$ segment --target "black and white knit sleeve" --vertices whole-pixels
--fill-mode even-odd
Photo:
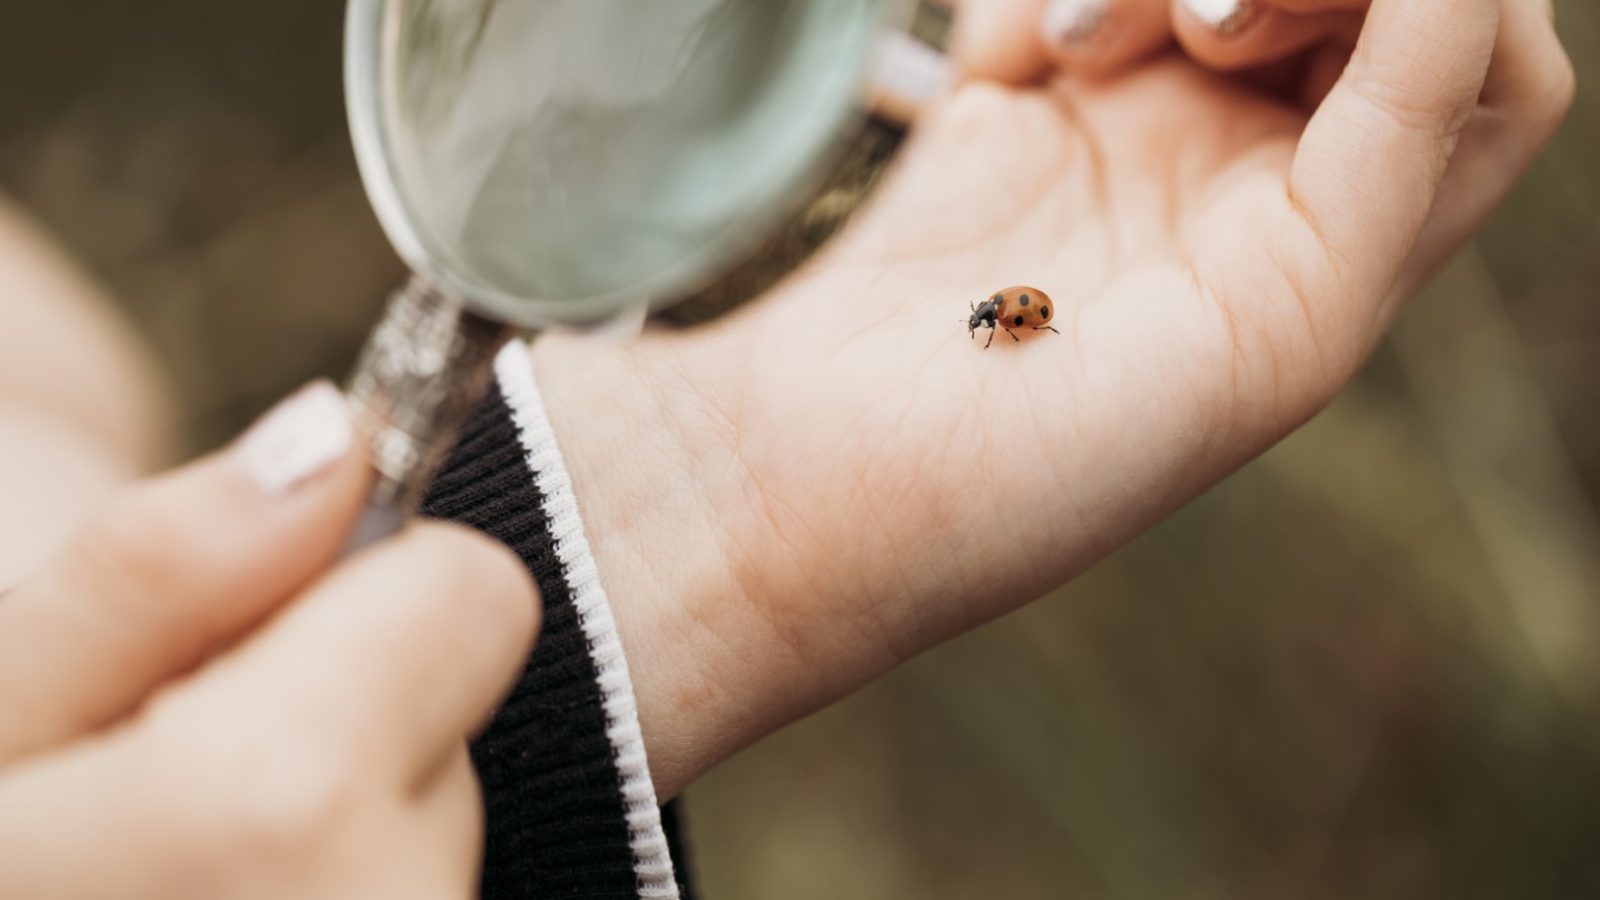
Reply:
[[[605,591],[587,542],[570,480],[535,381],[528,347],[515,341],[496,360],[493,387],[470,421],[426,500],[425,514],[473,526],[513,548],[536,579],[544,601],[543,627],[537,647],[508,699],[472,749],[487,808],[487,845],[481,895],[488,900],[571,898],[687,898],[691,895],[672,807],[659,808],[647,764],[628,667]]]

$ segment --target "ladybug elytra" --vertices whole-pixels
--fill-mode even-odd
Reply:
[[[1003,328],[1015,341],[1020,341],[1014,331],[1018,329],[1047,330],[1060,334],[1050,323],[1053,319],[1054,305],[1049,296],[1037,288],[1018,286],[997,292],[980,305],[973,305],[971,317],[966,321],[972,338],[980,327],[988,327],[991,331],[985,350],[992,345],[995,332]]]

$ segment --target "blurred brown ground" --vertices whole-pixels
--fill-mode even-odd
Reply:
[[[1600,898],[1600,346],[1600,10],[1586,0],[1563,0],[1558,16],[1583,81],[1578,107],[1555,147],[1480,240],[1411,308],[1366,373],[1324,416],[1268,456],[1058,595],[908,666],[881,684],[733,760],[690,793],[703,879],[710,898],[1500,898]],[[340,4],[294,0],[250,4],[192,0],[0,0],[0,189],[37,214],[112,288],[175,370],[198,446],[215,443],[300,380],[344,371],[384,292],[402,279],[354,180],[339,87]]]

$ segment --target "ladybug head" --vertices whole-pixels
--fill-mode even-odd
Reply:
[[[995,327],[997,316],[996,303],[991,299],[980,305],[973,306],[971,315],[967,322],[969,333],[974,333],[980,327]]]

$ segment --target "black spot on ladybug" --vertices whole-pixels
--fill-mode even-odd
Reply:
[[[1048,307],[1040,307],[1040,313],[1042,317],[1047,317],[1050,315]]]
[[[1028,306],[1030,302],[1030,298],[1028,294],[1025,293],[1020,296],[1020,305],[1024,307]]]
[[[997,304],[1001,304],[1004,302],[1004,298],[1003,294],[998,294],[993,298],[993,302]]]
[[[1014,322],[1017,327],[1021,327],[1024,323],[1024,317],[1019,315],[1020,316],[1015,317]]]

